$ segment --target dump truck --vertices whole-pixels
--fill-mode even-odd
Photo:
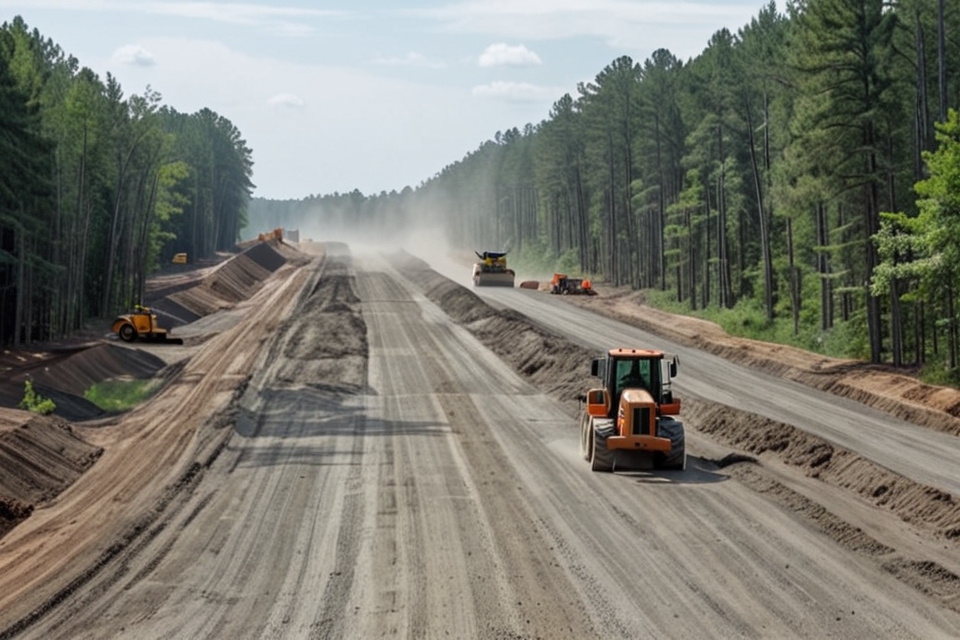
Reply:
[[[150,308],[137,304],[132,313],[120,315],[113,321],[112,332],[125,342],[133,342],[137,340],[169,344],[183,344],[183,339],[170,337],[168,330],[159,326],[156,315]]]
[[[550,293],[564,295],[596,295],[596,292],[592,289],[592,285],[589,279],[581,278],[572,278],[565,274],[559,273],[554,273],[551,283]]]
[[[506,257],[507,251],[487,251],[475,252],[479,260],[473,267],[473,286],[497,286],[514,287],[515,272],[507,267]]]
[[[603,385],[579,396],[581,407],[581,454],[595,472],[612,472],[619,469],[662,469],[683,470],[686,465],[685,439],[683,423],[679,420],[680,400],[674,397],[671,388],[672,379],[678,374],[679,359],[656,350],[647,349],[615,348],[591,362],[591,374],[601,379]]]

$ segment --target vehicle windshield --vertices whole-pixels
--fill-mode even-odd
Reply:
[[[659,360],[643,359],[626,359],[615,361],[615,394],[618,401],[623,390],[627,388],[642,388],[648,390],[657,400],[655,390],[659,384]]]

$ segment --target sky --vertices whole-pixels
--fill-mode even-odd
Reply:
[[[418,186],[502,131],[548,120],[551,106],[566,93],[576,98],[578,82],[591,82],[603,68],[622,55],[643,63],[656,49],[665,48],[684,61],[700,55],[713,33],[725,27],[735,32],[755,17],[768,0],[366,0],[238,2],[176,0],[0,0],[0,23],[18,16],[105,80],[107,72],[119,81],[126,95],[143,94],[148,86],[162,96],[162,103],[184,114],[209,108],[234,123],[252,151],[254,197],[297,200],[310,195],[353,192],[354,188],[367,195]]]

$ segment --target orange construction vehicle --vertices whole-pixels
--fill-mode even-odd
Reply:
[[[551,285],[550,293],[554,294],[569,295],[596,295],[589,279],[581,278],[571,278],[565,274],[558,273],[554,273]]]
[[[662,351],[617,348],[592,361],[591,373],[602,380],[603,387],[592,389],[579,397],[583,411],[581,418],[581,452],[593,471],[611,472],[617,469],[684,469],[686,464],[684,426],[678,418],[681,401],[672,395],[671,382],[678,372],[678,358],[674,356],[668,359]]]
[[[112,330],[122,341],[131,342],[139,339],[152,342],[171,344],[183,344],[183,339],[169,337],[168,330],[160,327],[157,322],[157,317],[150,308],[136,304],[133,313],[117,316],[112,325]]]

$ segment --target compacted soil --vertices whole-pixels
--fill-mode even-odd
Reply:
[[[960,477],[949,451],[957,437],[957,391],[927,386],[891,371],[727,336],[713,325],[650,310],[632,293],[602,289],[596,298],[560,298],[537,290],[472,291],[405,253],[355,255],[345,244],[256,243],[238,256],[152,283],[150,301],[184,345],[126,345],[99,335],[69,348],[4,353],[0,365],[3,380],[18,386],[29,378],[64,407],[53,417],[0,408],[0,637],[488,637],[951,637],[960,626],[960,510],[950,479]],[[580,458],[576,395],[590,387],[589,360],[611,341],[690,349],[681,360],[689,461],[686,472],[594,474]],[[158,379],[158,393],[134,411],[110,416],[82,404],[83,390],[95,381],[125,377]],[[718,360],[725,381],[786,411],[763,409],[704,377]],[[819,432],[805,409],[819,404],[830,432]],[[845,412],[861,413],[876,432],[843,421]],[[924,435],[899,438],[898,421]]]

